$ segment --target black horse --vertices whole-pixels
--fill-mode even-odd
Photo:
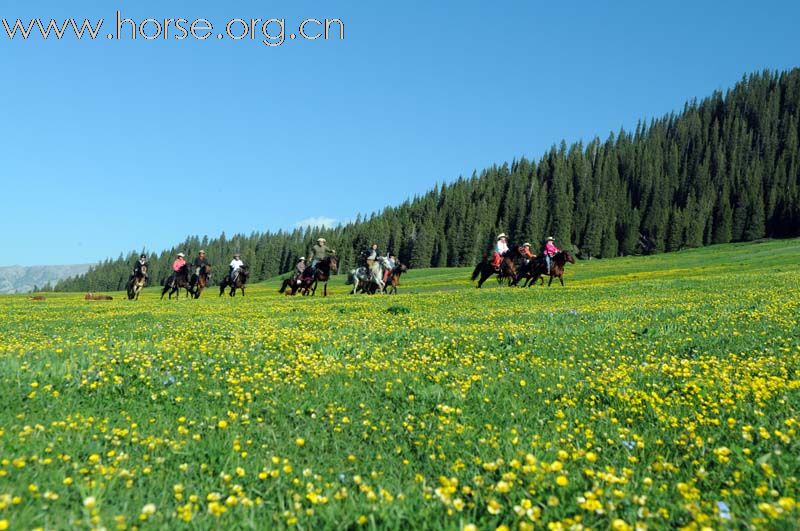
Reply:
[[[168,299],[171,299],[171,295],[178,293],[180,289],[186,289],[187,291],[186,297],[188,298],[189,294],[193,292],[189,280],[189,266],[185,263],[178,271],[174,272],[165,280],[161,295],[161,299],[169,291]],[[175,295],[177,300],[179,295]]]
[[[518,246],[510,246],[508,251],[502,255],[500,268],[496,269],[493,265],[491,259],[485,259],[476,265],[471,278],[473,281],[478,279],[477,287],[480,288],[487,279],[493,275],[498,275],[498,282],[501,283],[507,281],[510,285],[515,281],[516,277],[518,264],[524,259],[520,252]]]
[[[241,295],[245,297],[245,285],[249,277],[249,267],[246,265],[242,265],[232,280],[230,275],[225,275],[220,284],[220,291],[219,295],[222,296],[226,287],[230,287],[230,296],[234,297],[237,289],[241,290]]]

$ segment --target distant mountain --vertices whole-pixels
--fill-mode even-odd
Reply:
[[[77,265],[35,266],[26,267],[22,266],[14,266],[0,267],[0,294],[21,293],[31,292],[36,287],[41,288],[48,284],[53,285],[63,279],[86,273],[90,269],[90,264],[79,264]]]

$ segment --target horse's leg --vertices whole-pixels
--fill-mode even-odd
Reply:
[[[559,275],[559,279],[562,287],[564,286],[563,275]]]
[[[327,280],[323,285],[323,297],[327,297]]]
[[[549,287],[551,286],[552,282],[552,281],[554,277],[551,275],[549,279],[548,286]]]

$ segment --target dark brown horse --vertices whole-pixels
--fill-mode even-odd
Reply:
[[[317,283],[322,282],[324,287],[323,296],[327,296],[327,284],[330,277],[331,273],[336,274],[338,270],[338,262],[335,256],[329,256],[317,263],[315,267],[307,267],[299,277],[295,276],[290,277],[284,280],[278,293],[286,293],[286,295],[294,295],[299,292],[303,295],[314,295],[317,288]]]
[[[220,284],[220,291],[219,295],[222,296],[226,287],[230,287],[230,296],[234,297],[237,289],[241,291],[241,295],[245,297],[245,285],[249,277],[249,269],[247,265],[241,266],[234,280],[231,279],[230,275],[225,275]]]
[[[488,258],[477,264],[471,277],[473,281],[479,278],[477,288],[480,288],[487,279],[493,275],[497,274],[499,283],[506,281],[512,283],[516,277],[518,264],[522,257],[517,246],[510,246],[509,250],[502,256],[501,264],[499,270],[494,267]]]
[[[398,264],[389,274],[388,284],[390,288],[386,289],[388,294],[396,294],[400,279],[400,276],[408,270],[407,266],[403,264]]]
[[[552,283],[553,278],[558,278],[562,286],[564,286],[563,276],[566,262],[575,263],[574,257],[567,251],[560,251],[551,258],[551,265],[550,272],[547,271],[547,265],[543,256],[531,261],[530,263],[531,269],[530,274],[523,287],[533,285],[537,280],[546,276],[550,277],[548,284],[549,287]]]
[[[199,298],[201,293],[209,285],[212,267],[208,264],[207,264],[199,268],[199,274],[193,274],[190,282],[190,286],[189,290],[195,299]]]
[[[169,291],[168,299],[171,299],[172,294],[176,294],[176,300],[179,296],[179,289],[187,289],[187,297],[188,299],[190,286],[189,277],[189,266],[185,263],[177,272],[173,272],[165,281],[162,291],[161,298]]]
[[[311,273],[313,281],[311,285],[307,287],[306,295],[310,292],[310,296],[314,296],[319,282],[323,283],[323,296],[327,298],[327,284],[330,278],[331,274],[338,274],[338,259],[334,256],[329,256],[317,263],[315,270]],[[305,272],[304,275],[301,279],[303,283],[307,282]]]

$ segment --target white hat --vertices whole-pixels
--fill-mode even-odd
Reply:
[[[205,252],[202,248],[201,250],[199,250],[198,254],[205,254]]]
[[[550,235],[547,239],[547,241],[554,241],[554,238],[551,236]]]
[[[303,256],[302,255],[299,259],[299,261],[304,261],[307,259]]]
[[[326,239],[321,237],[317,239],[317,242],[326,242]]]
[[[527,242],[526,241],[523,245],[523,247],[531,247],[531,244]]]
[[[502,238],[507,238],[507,235],[505,233],[501,233],[497,236],[497,240],[500,240]]]
[[[181,252],[182,253],[178,253],[177,256],[180,257],[184,257],[185,255]]]

